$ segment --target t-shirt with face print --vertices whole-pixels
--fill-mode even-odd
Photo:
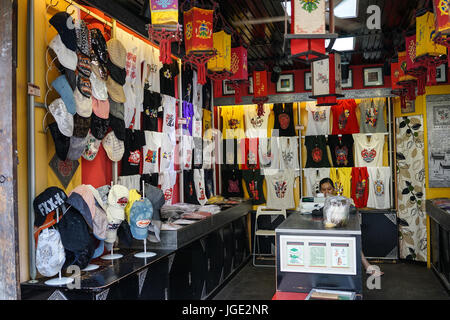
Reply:
[[[332,106],[333,125],[332,135],[345,134],[350,134],[359,133],[359,125],[357,121],[356,112],[357,105],[353,99],[346,100],[339,100],[337,105]]]
[[[330,114],[331,106],[326,106],[320,107],[316,106],[316,102],[307,102],[306,110],[308,111],[308,120],[306,134],[304,135],[330,135]]]
[[[273,109],[275,117],[274,131],[271,136],[276,136],[276,130],[278,130],[278,136],[296,136],[294,121],[293,103],[287,103],[283,104],[279,103],[274,105]]]
[[[242,170],[232,170],[222,169],[222,195],[226,197],[243,197],[244,195],[242,185]]]
[[[353,147],[354,141],[352,135],[344,135],[340,136],[336,135],[327,136],[329,137],[327,142],[329,146],[332,160],[334,167],[354,167],[353,151]]]
[[[330,167],[330,164],[328,158],[326,146],[326,140],[325,136],[305,136],[305,146],[307,150],[307,157],[306,168],[313,168]]]

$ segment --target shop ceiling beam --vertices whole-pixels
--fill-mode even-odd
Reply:
[[[2,115],[0,119],[0,153],[1,157],[0,166],[0,300],[16,300],[20,299],[18,243],[17,167],[17,144],[16,91],[16,69],[15,54],[17,46],[17,0],[0,0],[0,71],[0,111]]]

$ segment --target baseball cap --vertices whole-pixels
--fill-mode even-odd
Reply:
[[[101,142],[101,140],[97,139],[93,136],[91,132],[89,132],[86,138],[86,143],[85,148],[82,154],[83,158],[89,161],[93,161],[97,155]]]
[[[77,21],[75,30],[76,34],[77,42],[77,47],[80,52],[84,55],[88,57],[90,57],[91,47],[91,43],[90,32],[86,24],[83,20],[82,21],[81,19]]]
[[[122,120],[110,114],[109,121],[109,125],[114,132],[116,136],[119,140],[124,141],[126,129],[125,128],[125,124],[124,120]]]
[[[125,215],[124,210],[128,202],[129,196],[129,191],[127,187],[120,185],[114,185],[111,189],[108,195],[108,204],[106,212],[114,219],[119,220],[125,220]]]
[[[77,63],[77,69],[79,73],[80,75],[80,73],[86,77],[89,78],[91,73],[91,60],[89,56],[87,56],[83,55],[80,51],[77,51],[78,62]]]
[[[77,86],[77,77],[75,71],[65,68],[64,68],[63,72],[66,77],[66,79],[68,82],[73,92]]]
[[[118,219],[114,219],[107,211],[107,215],[108,223],[106,231],[106,234],[105,243],[113,243],[116,241],[117,237],[117,231],[123,221],[123,220]]]
[[[98,191],[100,198],[100,199],[96,199],[99,203],[100,205],[100,200],[102,201],[102,208],[106,211],[107,204],[109,191],[110,191],[111,187],[110,185],[105,185],[95,189]]]
[[[125,207],[125,211],[126,219],[129,223],[130,220],[130,211],[132,206],[134,202],[141,199],[141,195],[139,193],[136,189],[133,189],[129,190],[129,197],[127,206]]]
[[[153,214],[153,206],[149,199],[144,198],[134,202],[131,208],[130,213],[130,226],[131,232],[134,238],[138,240],[146,240],[148,232],[148,227],[151,221]]]
[[[100,63],[105,64],[108,60],[108,54],[107,45],[104,37],[101,31],[97,28],[94,28],[90,30],[91,40],[91,47],[95,57]]]
[[[54,219],[54,223],[56,223],[55,210],[63,206],[67,198],[66,193],[61,189],[55,186],[53,186],[46,189],[36,197],[33,201],[33,205],[35,217],[34,226],[39,227],[43,226],[47,219],[49,215]]]
[[[74,125],[73,120],[73,116],[67,110],[66,106],[61,98],[57,98],[49,105],[48,109],[55,119],[58,126],[60,132],[67,137],[73,136],[73,127]]]
[[[93,113],[100,118],[105,119],[109,119],[110,107],[110,102],[108,99],[104,100],[100,100],[93,96],[92,99],[92,105]]]
[[[151,201],[153,208],[153,220],[160,220],[160,210],[165,203],[165,198],[164,193],[160,188],[153,186],[149,184],[145,184],[145,194],[144,196]]]
[[[121,103],[125,103],[126,101],[125,94],[122,86],[116,82],[109,76],[106,81],[107,90],[109,95],[113,101]]]
[[[110,109],[109,113],[115,117],[119,119],[124,120],[124,103],[120,103],[113,100],[109,96],[109,101]]]
[[[124,152],[124,142],[120,140],[115,136],[114,131],[110,131],[105,137],[102,141],[103,148],[104,148],[107,155],[110,160],[116,162],[120,161],[122,159]]]
[[[76,86],[77,86],[78,89],[83,96],[90,99],[92,94],[92,86],[90,80],[90,78],[80,73],[78,73]]]
[[[91,117],[83,117],[77,113],[73,116],[74,121],[74,125],[73,136],[83,138],[85,138],[88,134],[91,124]]]
[[[64,264],[66,259],[65,255],[65,251],[62,243],[60,234],[58,230],[54,229],[44,229],[39,235],[36,250],[36,268],[40,274],[46,277],[52,277],[60,271]]]
[[[107,68],[103,64],[99,62],[99,60],[95,58],[95,55],[94,57],[91,61],[91,68],[92,72],[96,74],[97,78],[102,79],[100,80],[106,81],[108,77],[108,73]]]
[[[79,159],[81,156],[84,150],[86,142],[86,137],[79,137],[73,136],[71,137],[70,138],[70,144],[69,149],[67,155],[67,159],[74,161]]]
[[[66,262],[62,268],[66,268],[71,265],[77,265],[81,270],[87,267],[94,254],[96,247],[96,241],[97,241],[93,235],[88,233],[87,236],[88,242],[87,240],[87,245],[83,248],[79,250],[75,251],[67,250],[65,247],[66,258]]]
[[[96,248],[92,257],[92,259],[94,259],[100,257],[102,254],[103,256],[104,248],[105,250],[104,240],[99,240],[98,238],[98,244]],[[106,236],[106,232],[105,230],[105,234]]]
[[[106,236],[106,231],[108,223],[106,212],[106,206],[104,206],[100,194],[97,189],[90,185],[87,185],[90,189],[95,200],[95,214],[93,218],[93,233],[96,238],[100,240],[105,240]]]
[[[50,24],[56,29],[60,36],[62,41],[67,48],[73,51],[76,51],[77,41],[74,21],[71,15],[66,12],[58,12],[49,20]]]
[[[73,115],[76,113],[76,105],[73,91],[66,78],[65,75],[60,75],[59,77],[55,79],[52,83],[52,87],[56,90],[62,99],[63,100],[68,112]]]
[[[66,202],[76,209],[82,215],[86,222],[88,226],[92,231],[93,227],[93,214],[95,214],[95,200],[92,195],[89,189],[87,189],[86,185],[80,185],[74,189],[70,194],[69,192],[68,198]]]
[[[116,38],[112,38],[114,39],[110,39],[107,43],[107,48],[109,56],[110,59],[113,64],[122,69],[125,68],[126,64],[127,51],[121,41]]]
[[[116,82],[120,85],[122,86],[125,84],[126,80],[126,69],[124,68],[120,68],[115,65],[109,60],[106,65],[106,67],[109,72],[109,76]]]
[[[66,212],[63,217],[57,225],[58,229],[60,233],[62,242],[65,249],[74,252],[81,251],[88,247],[90,240],[89,228],[84,218],[78,210],[74,206],[70,206]]]
[[[92,113],[92,99],[87,97],[83,95],[79,89],[75,89],[73,93],[76,105],[76,113],[83,117],[90,117]],[[78,76],[78,80],[82,77]]]
[[[107,132],[108,132],[109,126],[109,119],[102,119],[93,113],[91,117],[91,133],[96,139],[101,140],[105,137]]]
[[[97,76],[96,72],[91,72],[90,76],[90,80],[92,92],[92,96],[97,99],[100,100],[108,100],[108,94],[106,84],[101,78]]]
[[[70,137],[68,137],[61,133],[56,122],[54,122],[48,125],[55,145],[55,151],[57,156],[60,160],[65,161],[67,158],[68,153],[70,145]]]
[[[58,58],[59,63],[64,67],[71,70],[75,71],[77,67],[77,60],[78,62],[77,54],[73,51],[67,48],[62,41],[60,36],[58,33],[51,41],[48,46],[54,51]]]

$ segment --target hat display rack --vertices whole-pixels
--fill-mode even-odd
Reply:
[[[123,255],[118,253],[114,253],[114,243],[111,245],[110,254],[105,255],[101,256],[101,259],[106,260],[115,260],[123,258]],[[111,189],[114,185],[113,181],[112,180],[111,183]]]
[[[138,258],[147,258],[156,256],[156,253],[152,252],[147,252],[147,248],[146,246],[147,242],[147,238],[146,238],[143,240],[144,250],[143,252],[136,253],[134,256]],[[146,182],[142,181],[142,190],[141,201],[144,197],[145,193],[145,183]]]

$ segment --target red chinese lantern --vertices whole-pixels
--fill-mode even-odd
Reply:
[[[435,25],[435,29],[437,33],[450,34],[450,26],[449,5],[449,1],[447,0],[433,0],[434,11],[436,18]]]
[[[231,51],[231,71],[233,75],[230,78],[230,80],[247,80],[248,78],[248,66],[247,49],[243,46],[239,46],[241,47],[232,48]]]
[[[337,97],[343,97],[342,91],[341,72],[341,58],[339,54],[332,53],[334,54],[329,54],[328,58],[315,61],[312,64],[312,91],[313,93],[312,98],[317,99],[317,106],[337,105]]]
[[[407,69],[406,52],[404,51],[398,53],[398,78],[397,85],[401,86],[402,88],[406,89],[406,93],[408,100],[412,101],[416,99],[416,96],[415,89],[417,85],[417,79],[413,76],[407,74]]]

